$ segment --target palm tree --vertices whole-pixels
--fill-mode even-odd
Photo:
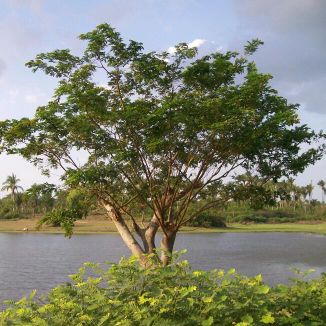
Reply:
[[[30,188],[26,190],[26,194],[28,201],[32,207],[33,217],[35,217],[36,211],[39,205],[41,196],[42,186],[38,184],[33,184]]]
[[[13,202],[14,206],[13,207],[13,211],[15,211],[16,205],[16,196],[19,191],[19,190],[23,190],[23,188],[17,184],[21,181],[15,176],[17,175],[12,174],[11,176],[8,176],[6,180],[3,184],[2,191],[10,191],[11,198]]]
[[[325,181],[323,180],[321,180],[316,184],[321,187],[322,193],[322,203],[324,203],[324,196],[326,192],[325,183]]]
[[[307,187],[305,187],[309,197],[309,204],[311,201],[312,192],[314,188],[312,184],[312,183],[309,184],[305,186]]]

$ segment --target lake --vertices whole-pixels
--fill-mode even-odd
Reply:
[[[187,248],[188,252],[183,256],[189,260],[193,268],[200,269],[222,268],[227,269],[234,267],[239,273],[250,275],[263,274],[264,280],[272,285],[279,283],[286,283],[289,277],[293,276],[290,268],[295,267],[305,270],[312,268],[316,269],[314,276],[326,271],[326,236],[298,233],[199,233],[197,234],[179,234],[176,243],[176,250]],[[39,293],[46,293],[49,289],[58,284],[69,280],[67,275],[75,273],[84,261],[101,262],[109,261],[117,262],[122,255],[129,256],[128,252],[119,236],[115,234],[88,235],[74,235],[70,240],[59,234],[17,233],[0,233],[0,301],[7,299],[18,299],[32,290],[37,289]]]

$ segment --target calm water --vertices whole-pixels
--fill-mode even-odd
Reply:
[[[294,266],[304,270],[310,268],[316,268],[316,276],[322,272],[326,272],[326,236],[297,233],[219,233],[217,234],[180,234],[177,240],[176,249],[188,248],[188,252],[185,256],[191,263],[193,267],[202,269],[219,268],[227,269],[234,267],[241,273],[248,275],[263,274],[265,280],[271,284],[284,283],[292,274],[289,269]],[[118,235],[76,235],[71,239],[66,239],[62,235],[48,234],[20,234],[0,233],[0,301],[7,299],[17,299],[27,294],[33,289],[37,289],[39,293],[43,293],[52,287],[68,280],[67,275],[74,273],[86,261],[98,262],[111,261],[118,261],[121,256],[129,254]]]

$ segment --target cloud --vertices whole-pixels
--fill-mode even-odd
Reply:
[[[173,46],[172,46],[168,48],[167,51],[169,54],[174,54],[176,52],[176,48]]]
[[[197,38],[199,39],[194,39],[194,40],[188,43],[187,43],[189,48],[195,48],[195,47],[199,49],[201,47],[206,43],[207,43],[207,41],[203,39]],[[173,46],[172,46],[168,48],[167,51],[170,54],[174,54],[176,52],[176,48]]]
[[[189,48],[194,48],[194,47],[198,48],[203,45],[203,44],[207,42],[206,40],[202,39],[196,39],[192,41],[193,42],[188,43]]]
[[[41,32],[34,27],[24,21],[20,20],[19,17],[9,15],[0,22],[0,36],[2,44],[1,53],[2,57],[8,62],[14,62],[12,61],[22,57],[26,60],[25,56],[30,52],[34,51],[35,46],[40,44],[42,39]],[[15,63],[17,64],[17,60]]]
[[[149,3],[142,1],[120,0],[113,0],[105,2],[104,4],[95,5],[92,11],[88,13],[100,22],[103,21],[108,21],[114,26],[127,22],[136,18],[141,14],[148,9]]]
[[[43,93],[37,93],[33,94],[26,94],[24,97],[24,101],[28,104],[40,104],[43,99],[45,98],[45,94]]]
[[[44,0],[6,0],[8,1],[10,5],[17,7],[27,7],[27,8],[32,10],[33,11],[40,11],[42,8],[44,4]]]
[[[6,68],[6,65],[4,61],[0,58],[0,79],[3,74]]]
[[[10,101],[10,103],[20,103],[21,101],[25,104],[32,105],[40,105],[45,99],[46,101],[46,94],[40,90],[38,89],[19,87],[13,87],[7,91]]]
[[[252,0],[234,0],[239,23],[237,40],[251,39],[255,37],[261,38],[265,44],[254,57],[260,68],[275,75],[274,85],[285,87],[284,92],[292,94],[295,101],[303,104],[306,110],[322,113],[326,113],[325,102],[326,84],[322,81],[326,80],[326,62],[323,55],[326,51],[326,0],[289,0],[285,1],[279,0],[270,1]]]

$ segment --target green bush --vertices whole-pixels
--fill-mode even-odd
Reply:
[[[14,219],[19,217],[19,214],[13,210],[14,206],[12,200],[9,198],[4,198],[0,199],[0,219]]]
[[[230,217],[228,219],[229,222],[248,223],[283,223],[294,222],[302,219],[300,216],[296,215],[292,212],[281,210],[258,210],[253,212],[248,212],[244,214],[241,214]]]
[[[36,301],[34,294],[17,302],[8,302],[8,308],[0,313],[0,325],[50,325],[54,326],[71,325],[223,325],[235,325],[239,326],[254,325],[325,325],[326,317],[326,274],[319,279],[307,281],[295,280],[288,286],[282,285],[272,288],[263,283],[261,275],[250,278],[239,275],[232,269],[225,273],[221,270],[203,271],[190,269],[186,261],[178,263],[174,261],[171,266],[142,269],[134,259],[126,260],[122,259],[119,264],[112,264],[108,270],[101,270],[97,264],[86,263],[77,274],[71,276],[72,282],[55,288],[41,301]]]
[[[196,219],[190,220],[187,224],[187,226],[200,227],[207,227],[205,228],[212,227],[226,227],[226,225],[223,218],[222,218],[218,216],[205,213],[202,213],[202,214],[195,218]]]
[[[16,213],[14,213],[11,211],[0,211],[0,219],[1,219],[5,220],[4,219],[8,220],[13,219],[17,219],[21,217],[20,214]]]
[[[12,209],[7,207],[3,207],[5,208],[0,208],[0,219],[16,219],[20,217],[20,214],[17,213],[12,211]]]
[[[295,219],[297,215],[293,212],[282,210],[259,210],[255,212],[258,215],[267,218],[267,219],[278,218],[283,219],[281,218]]]
[[[268,220],[267,218],[262,216],[258,216],[254,214],[246,214],[244,215],[238,215],[234,217],[230,220],[231,222],[246,223],[264,223],[268,222]]]

